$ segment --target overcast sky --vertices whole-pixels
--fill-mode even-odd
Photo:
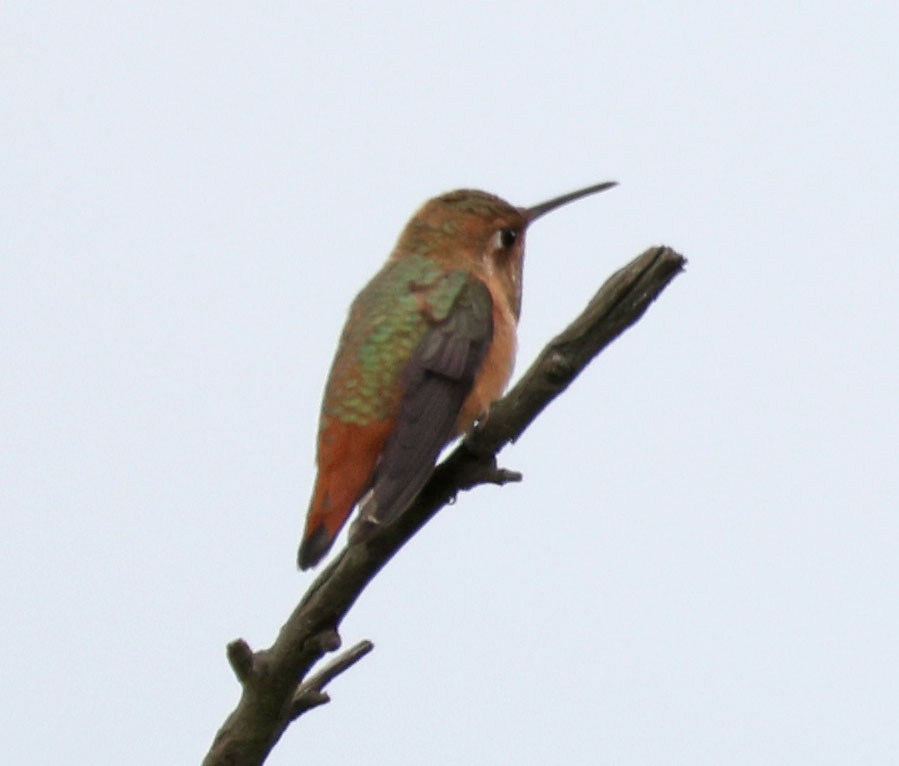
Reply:
[[[887,764],[899,762],[899,361],[899,141],[899,14],[894,3],[530,3],[424,4],[7,2],[0,5],[0,463],[1,747],[14,763],[198,763],[240,693],[223,649],[236,636],[267,647],[313,575],[295,571],[295,551],[313,477],[314,439],[321,389],[349,301],[385,258],[404,222],[426,198],[456,187],[484,188],[522,206],[607,178],[621,186],[563,209],[536,224],[529,237],[518,370],[581,309],[606,276],[651,244],[667,243],[689,258],[688,271],[501,457],[525,482],[466,494],[425,529],[372,584],[342,627],[346,645],[369,637],[376,651],[330,686],[333,702],[302,719],[276,747],[269,764]]]

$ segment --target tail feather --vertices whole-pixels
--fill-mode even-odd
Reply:
[[[333,544],[335,537],[330,535],[324,524],[320,524],[312,532],[305,535],[301,543],[298,554],[298,565],[301,570],[306,570],[315,566],[327,553]]]
[[[317,460],[319,468],[307,517],[305,529],[298,556],[299,567],[304,570],[313,567],[327,554],[354,507],[370,486],[373,472],[393,425],[391,421],[379,421],[365,427],[333,420],[326,420],[320,436]]]
[[[327,554],[348,517],[355,503],[355,498],[351,495],[334,496],[333,487],[321,473],[317,478],[316,485],[307,518],[303,536],[298,553],[298,566],[302,571],[314,566]]]
[[[318,477],[307,517],[303,536],[298,553],[298,565],[300,569],[305,570],[315,566],[329,551],[351,512],[356,500],[352,493],[345,494],[346,484],[335,486],[328,480],[328,476],[320,473]]]

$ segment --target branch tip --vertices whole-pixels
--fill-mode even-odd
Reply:
[[[490,482],[491,483],[501,486],[507,483],[518,483],[523,480],[523,476],[521,472],[503,468],[497,468]]]
[[[324,666],[321,670],[301,683],[294,695],[290,710],[290,719],[294,720],[307,711],[329,702],[331,698],[322,690],[334,678],[353,666],[375,647],[370,640],[362,640]]]
[[[227,644],[226,654],[229,662],[237,678],[241,684],[246,684],[252,677],[254,672],[255,656],[247,642],[243,638],[239,638]]]
[[[333,628],[328,628],[316,635],[314,640],[321,654],[332,652],[340,648],[342,642],[339,634],[337,630]]]

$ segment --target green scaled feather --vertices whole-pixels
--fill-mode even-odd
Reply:
[[[342,422],[363,426],[395,416],[402,393],[400,384],[404,366],[430,327],[448,317],[469,275],[462,271],[444,272],[432,259],[417,255],[410,255],[398,260],[390,262],[370,281],[353,302],[331,371],[323,403],[322,418],[335,418]]]

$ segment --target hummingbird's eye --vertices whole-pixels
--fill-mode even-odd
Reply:
[[[509,228],[504,228],[499,231],[499,240],[500,244],[503,249],[509,249],[517,242],[518,233],[515,229]]]

